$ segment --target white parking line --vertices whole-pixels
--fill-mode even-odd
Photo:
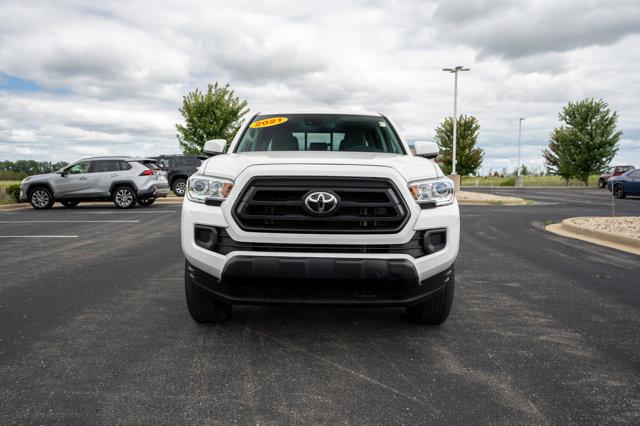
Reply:
[[[76,235],[0,235],[0,238],[78,238],[78,236]]]
[[[0,221],[0,224],[21,223],[82,223],[139,223],[139,220],[15,220],[13,221]]]

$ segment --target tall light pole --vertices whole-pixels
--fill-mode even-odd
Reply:
[[[457,66],[454,68],[447,68],[443,69],[443,71],[455,74],[454,83],[454,113],[453,118],[452,153],[452,174],[455,175],[456,173],[456,167],[457,127],[457,95],[458,77],[458,73],[462,71],[469,71],[471,68],[465,68],[462,66]]]
[[[520,172],[521,166],[521,140],[522,122],[525,118],[523,117],[519,119],[519,124],[518,145],[518,157],[517,176],[521,176],[521,170]]]

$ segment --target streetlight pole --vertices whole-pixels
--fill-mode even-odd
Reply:
[[[442,70],[454,74],[454,108],[453,123],[452,146],[452,174],[455,175],[456,173],[456,162],[457,140],[457,95],[458,77],[458,73],[462,71],[469,71],[471,68],[465,68],[462,66],[457,66],[454,68],[446,68]]]
[[[518,145],[518,162],[517,175],[520,176],[521,174],[521,170],[520,172],[521,166],[521,138],[522,126],[522,122],[525,118],[523,117],[519,119],[519,124]]]

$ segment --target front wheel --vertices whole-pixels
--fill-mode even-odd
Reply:
[[[79,201],[61,201],[61,203],[64,207],[68,208],[72,208],[76,207],[79,203]]]
[[[139,205],[145,207],[150,206],[155,202],[155,198],[151,197],[151,198],[140,199],[138,202]]]
[[[189,273],[189,264],[185,261],[185,290],[187,306],[190,314],[193,320],[199,323],[203,323],[208,324],[221,322],[225,320],[230,316],[232,305],[221,302],[211,296],[200,289],[193,281]]]
[[[624,191],[623,185],[619,184],[616,184],[613,189],[613,193],[615,197],[615,198],[622,199],[626,198],[626,195]]]
[[[453,302],[455,283],[455,273],[453,265],[451,268],[441,274],[443,280],[445,284],[445,288],[439,293],[426,301],[416,305],[407,307],[407,313],[410,320],[416,324],[429,325],[439,325],[445,322],[449,315]]]
[[[599,179],[599,188],[604,188],[606,187],[606,183],[604,179]]]
[[[186,191],[186,181],[187,180],[179,178],[181,179],[176,179],[172,185],[172,190],[178,197],[182,197],[185,195]]]
[[[116,188],[113,194],[113,202],[118,208],[127,209],[134,207],[137,202],[137,198],[136,194],[131,187],[127,186],[121,186]]]
[[[44,187],[38,187],[31,191],[28,198],[29,202],[34,209],[50,209],[53,205],[54,202],[52,193],[48,189]]]

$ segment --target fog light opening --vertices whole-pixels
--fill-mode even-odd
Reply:
[[[447,234],[446,229],[434,229],[425,231],[423,239],[423,244],[426,251],[430,254],[437,252],[441,250],[446,246],[447,238]]]
[[[198,246],[209,250],[213,248],[217,245],[218,239],[218,235],[217,231],[214,227],[202,225],[195,225],[194,230],[194,238],[195,242]]]

